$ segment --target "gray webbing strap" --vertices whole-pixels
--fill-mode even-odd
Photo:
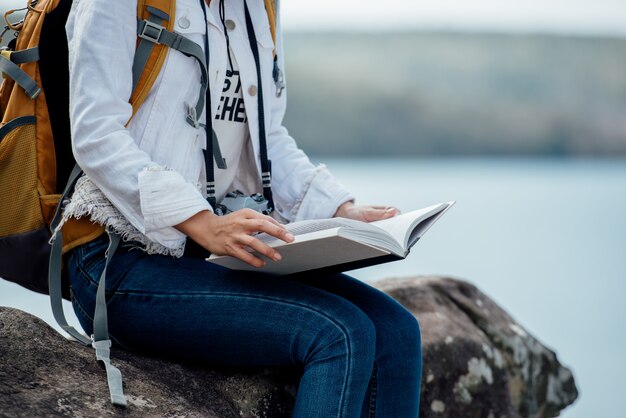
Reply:
[[[141,40],[137,48],[133,65],[133,88],[135,88],[152,51],[155,44],[162,44],[167,46],[197,60],[201,70],[201,89],[198,100],[195,106],[188,109],[187,122],[196,128],[199,128],[198,120],[204,109],[205,96],[208,86],[208,80],[207,65],[204,52],[200,46],[182,35],[175,32],[168,31],[161,25],[162,17],[151,15],[148,20],[138,20],[137,30],[138,36]]]
[[[101,274],[97,291],[94,317],[93,336],[94,341],[109,340],[108,332],[107,311],[105,293],[105,289],[106,271],[111,259],[116,251],[120,241],[120,235],[111,231],[107,231],[109,238],[109,245],[106,254],[106,259],[105,266]]]
[[[19,51],[14,51],[10,53],[10,60],[14,63],[19,65],[20,64],[37,61],[39,60],[39,51],[38,47],[31,48]]]
[[[63,237],[60,229],[53,238],[52,246],[50,256],[48,278],[50,301],[53,315],[59,326],[82,344],[87,346],[91,344],[91,340],[73,327],[68,324],[64,314],[62,303],[62,282],[61,277],[62,255],[62,247]],[[70,175],[68,182],[57,206],[56,212],[50,227],[53,235],[61,219],[62,207],[62,203],[66,199],[73,188],[78,178],[82,172],[79,166],[75,165]]]
[[[111,340],[109,338],[108,329],[105,284],[107,268],[120,242],[120,235],[108,230],[109,244],[106,254],[106,260],[104,268],[101,274],[97,290],[95,311],[93,325],[92,345],[96,352],[96,359],[104,364],[107,376],[108,384],[112,403],[119,406],[127,406],[127,401],[124,395],[121,371],[111,364],[110,355]]]
[[[147,20],[138,20],[138,25],[137,30],[138,36],[142,39],[140,45],[145,41],[153,47],[156,44],[162,44],[167,46],[197,60],[200,65],[202,72],[202,78],[205,82],[207,78],[205,56],[201,46],[182,35],[176,32],[166,30],[166,28],[155,22],[160,22],[160,19],[152,16]],[[141,62],[145,63],[150,55],[144,56],[142,51]],[[138,75],[140,75],[143,67],[138,70]]]
[[[138,26],[137,33],[141,40],[135,52],[133,66],[132,70],[133,74],[133,87],[132,91],[135,91],[138,82],[154,47],[157,42],[151,40],[150,35],[156,35],[156,39],[158,39],[160,32],[156,27],[162,27],[160,24],[162,19],[156,16],[152,15],[149,18],[149,23],[142,28],[141,25],[142,20],[138,20]]]
[[[197,60],[201,70],[201,87],[198,99],[195,106],[188,105],[186,119],[187,123],[197,129],[206,125],[198,123],[205,106],[205,99],[208,87],[208,73],[205,53],[199,45],[176,32],[167,31],[160,23],[169,18],[165,14],[153,9],[148,20],[138,19],[137,34],[141,40],[137,48],[133,64],[133,91],[134,91],[155,44],[163,44]],[[212,139],[213,151],[215,159],[219,168],[226,169],[226,164],[221,152],[217,138],[213,131]]]
[[[61,268],[62,252],[62,234],[59,230],[52,244],[49,269],[49,291],[53,315],[58,324],[69,334],[83,345],[87,346],[91,343],[90,339],[68,324],[63,311],[62,300]]]
[[[110,350],[111,342],[108,336],[108,328],[105,295],[105,279],[107,267],[120,241],[120,236],[108,231],[110,240],[106,255],[105,267],[100,277],[96,298],[96,307],[94,315],[94,333],[91,339],[87,337],[68,324],[63,311],[62,300],[62,283],[61,279],[62,247],[63,237],[62,232],[59,228],[54,237],[51,250],[49,268],[49,292],[53,315],[58,324],[69,334],[85,346],[92,345],[96,352],[96,359],[104,363],[112,403],[121,406],[128,406],[123,391],[121,372],[110,363]],[[53,235],[60,222],[62,211],[62,204],[69,196],[82,172],[77,163],[71,173],[56,210],[55,215],[51,223],[51,230]]]
[[[226,161],[223,157],[221,151],[218,140],[217,136],[214,129],[212,129],[212,135],[213,152],[216,164],[220,169],[225,169],[227,168]]]
[[[94,341],[92,345],[96,352],[96,359],[104,364],[107,376],[107,380],[110,394],[111,402],[115,405],[126,407],[127,405],[127,401],[123,391],[122,375],[118,368],[112,365],[110,361],[110,352],[111,340],[103,340],[101,341]]]
[[[127,400],[124,394],[123,388],[122,375],[118,368],[112,365],[110,361],[110,352],[111,340],[103,340],[101,341],[94,341],[92,345],[96,352],[96,359],[104,364],[107,376],[107,380],[110,394],[111,402],[115,405],[126,407],[127,405]]]
[[[19,86],[23,88],[29,97],[34,100],[42,91],[35,81],[15,64],[5,57],[0,55],[0,71],[15,81]]]
[[[50,227],[53,234],[61,219],[62,209],[62,202],[68,198],[82,172],[82,170],[77,163],[75,164],[70,174],[64,190],[58,204]]]

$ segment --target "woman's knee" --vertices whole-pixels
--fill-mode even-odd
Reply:
[[[306,356],[302,360],[306,362],[313,361],[312,357],[318,356],[325,358],[330,355],[347,355],[357,362],[365,364],[373,364],[376,346],[376,327],[370,318],[359,308],[348,300],[334,305],[332,310],[324,312],[318,319],[314,325],[314,331],[308,335],[310,339]]]
[[[378,343],[394,351],[402,352],[403,355],[417,358],[421,358],[421,330],[419,322],[415,316],[409,311],[403,307],[399,306],[394,312],[392,320],[393,326],[378,330],[379,339]]]

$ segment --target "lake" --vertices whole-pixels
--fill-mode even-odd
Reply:
[[[586,159],[463,159],[349,160],[324,158],[331,171],[354,193],[360,203],[389,204],[407,211],[443,201],[456,200],[457,204],[423,237],[406,260],[355,271],[350,274],[365,280],[421,274],[445,275],[469,280],[494,299],[535,336],[556,351],[561,361],[572,369],[580,392],[580,399],[562,415],[567,418],[624,417],[622,400],[623,377],[626,373],[624,350],[626,343],[626,305],[623,301],[626,289],[626,160]],[[14,306],[36,314],[50,323],[54,323],[46,298],[0,280],[0,305]]]

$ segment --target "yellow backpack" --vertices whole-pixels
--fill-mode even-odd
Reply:
[[[0,71],[4,78],[0,88],[0,193],[2,204],[0,212],[0,277],[40,293],[50,294],[55,318],[63,328],[82,344],[95,346],[97,358],[105,363],[113,404],[126,405],[121,384],[121,374],[108,361],[110,343],[105,321],[104,331],[90,339],[68,325],[62,311],[61,296],[69,299],[69,286],[66,279],[61,283],[61,260],[61,254],[77,246],[90,241],[104,233],[104,228],[86,218],[71,219],[62,226],[62,245],[50,246],[51,233],[60,218],[62,196],[68,196],[81,172],[72,155],[69,120],[69,79],[65,25],[73,0],[27,0],[25,18],[18,22],[9,22],[15,10],[5,13],[6,27],[0,38],[10,29],[15,31],[15,37],[0,53]],[[135,62],[134,86],[130,102],[133,108],[133,116],[145,100],[157,77],[172,46],[167,40],[178,36],[174,31],[176,0],[137,0],[138,34]],[[276,7],[273,0],[264,0],[274,41],[275,39]],[[52,280],[57,268],[59,280]]]
[[[50,227],[64,187],[75,164],[71,149],[69,118],[67,43],[64,26],[71,6],[72,0],[41,0],[28,3],[25,19],[17,24],[7,23],[10,28],[16,30],[16,38],[1,52],[0,67],[4,77],[0,92],[0,195],[4,203],[0,218],[0,276],[37,292],[48,294],[48,270]],[[155,45],[130,101],[135,112],[140,107],[157,77],[168,51],[166,45]],[[79,220],[73,219],[63,227],[63,252],[96,238],[105,231],[102,227],[84,218]],[[147,18],[149,6],[165,11],[173,18],[163,24],[170,31],[174,25],[175,0],[139,0],[138,17]],[[64,296],[68,296],[68,286],[64,286]]]
[[[48,265],[50,228],[61,194],[75,164],[71,149],[68,102],[67,42],[64,27],[72,0],[29,0],[25,20],[11,24],[8,18],[15,10],[7,12],[7,28],[15,30],[17,36],[0,54],[0,70],[4,77],[0,90],[0,195],[3,203],[0,215],[0,276],[37,292],[48,294]],[[163,65],[168,49],[167,45],[155,44],[130,100],[134,114],[145,100]],[[83,218],[79,220],[73,219],[63,226],[63,253],[95,238],[105,231],[102,227]],[[151,8],[163,11],[170,19],[161,23],[169,31],[173,30],[175,15],[175,0],[138,0],[138,15],[139,19],[149,19]],[[276,22],[274,1],[265,0],[271,30],[274,38]],[[69,297],[68,288],[64,285],[64,296]]]

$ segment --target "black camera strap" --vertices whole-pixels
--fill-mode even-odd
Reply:
[[[206,90],[205,111],[206,119],[204,127],[206,134],[206,149],[203,151],[205,163],[207,199],[212,208],[216,209],[214,169],[213,146],[212,140],[214,134],[211,110],[210,76],[209,78],[209,84]],[[204,42],[205,60],[208,72],[210,57],[208,35],[208,27],[207,27],[204,38]],[[199,0],[203,11],[205,26],[207,21],[207,13],[205,0]]]
[[[265,121],[263,98],[262,80],[258,47],[256,38],[249,11],[246,2],[244,1],[247,28],[248,36],[255,62],[257,77],[257,88],[258,110],[260,155],[262,176],[263,195],[268,202],[268,210],[271,212],[274,208],[273,195],[271,189],[271,162],[268,158],[267,151]],[[210,205],[217,210],[217,204],[215,194],[214,151],[213,141],[215,134],[213,128],[213,119],[211,113],[211,107],[210,88],[207,88],[206,97],[206,122],[205,127],[207,140],[206,141],[206,149],[204,153],[206,177],[207,199]],[[205,46],[206,64],[208,69],[209,63],[209,52],[208,29],[205,35]],[[204,0],[200,0],[206,22],[207,18],[206,4]],[[215,156],[221,159],[221,156]]]
[[[266,141],[265,118],[264,114],[262,80],[258,47],[257,41],[246,0],[244,2],[247,30],[249,40],[252,52],[254,56],[256,66],[258,90],[257,94],[258,104],[259,135],[262,178],[263,195],[268,202],[268,210],[271,212],[274,208],[273,195],[271,189],[271,162],[268,158]]]

